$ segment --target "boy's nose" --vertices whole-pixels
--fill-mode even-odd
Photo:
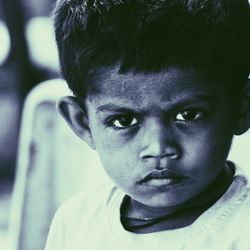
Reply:
[[[142,145],[141,150],[139,154],[140,160],[155,159],[159,160],[162,158],[166,158],[175,159],[179,158],[180,154],[180,152],[177,145],[178,144],[173,131],[165,126],[165,125],[158,122],[154,122],[154,123],[149,124],[144,130],[142,141]]]

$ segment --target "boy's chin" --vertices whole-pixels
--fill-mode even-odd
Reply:
[[[162,209],[166,210],[167,209],[173,210],[178,208],[183,207],[192,200],[192,197],[179,197],[178,200],[176,195],[175,194],[173,198],[169,195],[158,195],[156,196],[146,200],[145,199],[141,200],[136,200],[132,198],[135,202],[140,204],[143,206],[154,209],[154,210],[157,209],[161,210]]]

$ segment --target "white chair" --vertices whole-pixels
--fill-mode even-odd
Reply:
[[[61,96],[71,94],[65,82],[60,79],[56,79],[43,82],[33,89],[26,99],[23,111],[19,143],[19,147],[18,158],[11,210],[8,237],[9,250],[43,250],[45,243],[50,223],[56,210],[63,202],[74,194],[80,191],[88,193],[100,185],[109,180],[103,170],[96,152],[92,150],[70,130],[68,126],[59,115],[56,108],[56,102]]]

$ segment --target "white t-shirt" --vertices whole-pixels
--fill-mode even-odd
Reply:
[[[123,227],[120,221],[120,207],[125,194],[119,189],[110,184],[103,187],[88,197],[82,197],[82,195],[78,195],[67,202],[58,210],[51,226],[45,250],[188,250],[250,250],[250,203],[249,188],[246,177],[242,174],[241,170],[237,169],[232,184],[223,196],[197,219],[194,223],[186,227],[177,229],[145,234],[138,234],[126,231]]]

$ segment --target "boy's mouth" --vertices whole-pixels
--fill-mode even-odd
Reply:
[[[155,186],[171,185],[176,184],[182,182],[187,179],[189,177],[177,175],[176,173],[170,170],[166,169],[163,170],[153,170],[140,181],[140,183],[144,183],[148,185]]]

